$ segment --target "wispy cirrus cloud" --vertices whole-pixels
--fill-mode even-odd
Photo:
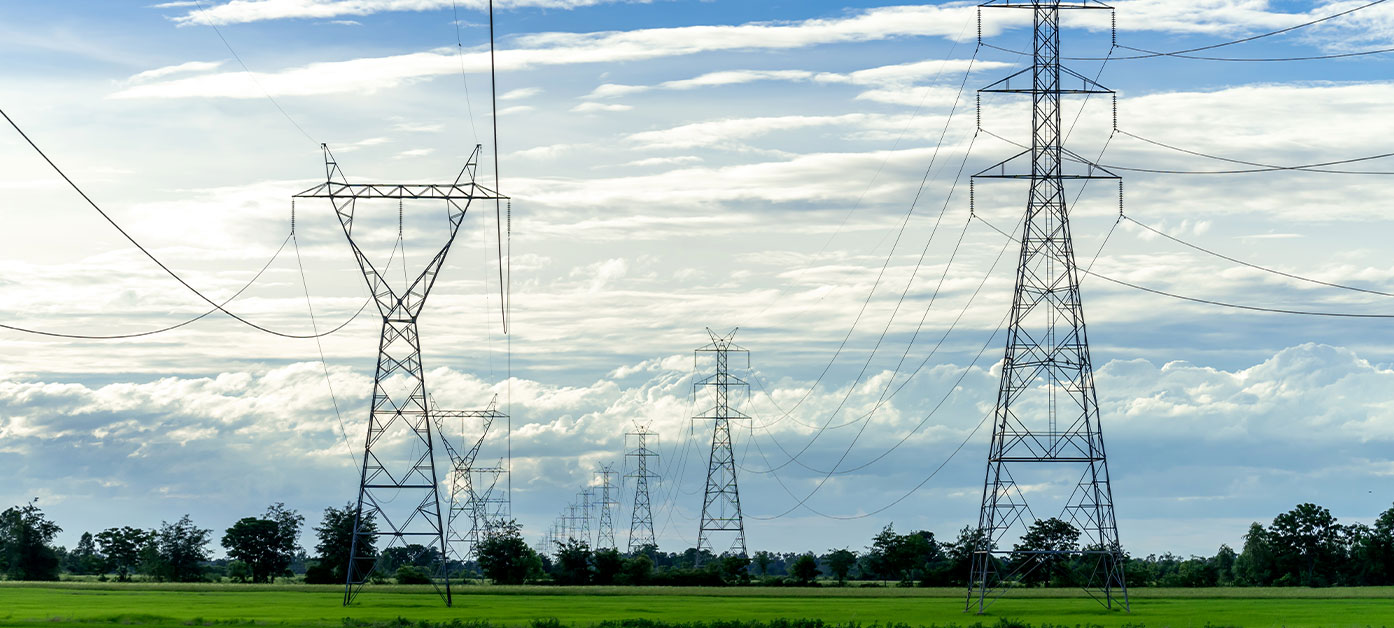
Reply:
[[[212,3],[171,19],[180,25],[199,24],[235,24],[288,19],[326,19],[347,16],[363,16],[386,12],[427,11],[461,9],[476,11],[488,9],[487,0],[370,0],[233,0],[222,4]],[[572,9],[621,2],[646,3],[652,0],[499,0],[493,4],[499,9],[541,8],[546,9]],[[171,2],[154,6],[157,8],[184,8],[201,5],[194,2]]]

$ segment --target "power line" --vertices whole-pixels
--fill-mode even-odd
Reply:
[[[231,45],[213,19],[210,17],[204,20],[214,31],[227,49],[249,77],[254,82],[264,95],[287,120],[303,135],[318,146],[320,142],[313,137],[295,120],[269,92],[241,57]],[[201,0],[194,0],[201,11],[208,13]]]
[[[1285,272],[1235,258],[1180,239],[1127,216],[1123,216],[1123,218],[1157,235],[1197,251],[1240,265],[1292,279],[1315,284],[1352,291],[1388,297],[1394,297],[1394,293],[1385,292],[1315,279]]]
[[[1135,60],[1162,57],[1175,57],[1219,61],[1291,61],[1310,60],[1367,54],[1377,54],[1394,50],[1390,49],[1303,58],[1209,58],[1188,56],[1192,53],[1236,45],[1287,33],[1342,17],[1383,3],[1388,0],[1375,0],[1366,4],[1292,26],[1252,36],[1194,48],[1172,51],[1158,52],[1117,44],[1118,47],[1145,53],[1140,55],[1112,57],[1116,60]],[[983,46],[1006,52],[1025,56],[1031,53],[1001,47],[983,42]],[[1099,57],[1061,57],[1062,60],[1079,61],[1098,61],[1106,59]]]
[[[160,260],[133,237],[74,182],[17,124],[4,110],[0,108],[0,114],[21,137],[38,153],[63,180],[125,238],[165,272],[205,302],[232,318],[250,327],[275,336],[294,339],[305,339],[326,336],[336,332],[344,327],[356,317],[357,313],[343,324],[323,334],[310,334],[306,335],[285,333],[262,326],[244,318],[228,310],[221,304],[214,301],[189,283]],[[369,302],[365,301],[364,306],[359,309],[360,314]]]
[[[1106,276],[1088,269],[1080,269],[1086,274],[1114,284],[1157,295],[1190,302],[1227,308],[1268,313],[1321,317],[1371,319],[1394,319],[1394,314],[1371,314],[1302,310],[1238,304],[1183,295],[1144,286]],[[1016,241],[1015,237],[1005,232],[988,222],[980,216],[974,216],[980,221],[1003,236]]]
[[[1258,167],[1265,170],[1241,171],[1222,171],[1217,174],[1227,174],[1284,170],[1305,170],[1335,174],[1394,174],[1393,172],[1326,170],[1314,170],[1320,166],[1369,161],[1391,157],[1394,153],[1386,153],[1338,161],[1330,164],[1318,164],[1306,166],[1283,166],[1243,160],[1210,154],[1177,146],[1138,135],[1118,128],[1117,132],[1146,143],[1170,150],[1204,158],[1225,162]]]

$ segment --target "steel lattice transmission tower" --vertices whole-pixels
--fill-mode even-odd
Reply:
[[[1033,12],[1033,65],[979,92],[1022,94],[1032,97],[1032,142],[1028,150],[981,173],[974,178],[1029,179],[1030,194],[1023,223],[1020,258],[988,459],[966,609],[980,613],[1012,584],[1040,569],[1053,570],[1064,560],[1085,560],[1089,570],[1084,588],[1104,605],[1128,607],[1122,551],[1119,541],[1080,292],[1080,275],[1073,248],[1065,192],[1066,180],[1119,179],[1062,146],[1062,96],[1114,93],[1060,64],[1060,14],[1062,9],[1111,9],[1095,1],[1056,2],[992,0],[979,8],[1011,8]],[[1077,549],[1017,544],[1003,549],[1037,520],[1012,472],[1035,474],[1036,482],[1052,480],[1051,473],[1081,471],[1058,516],[1081,533]],[[1066,163],[1088,164],[1083,173],[1066,173]]]
[[[507,416],[497,410],[497,395],[484,410],[439,410],[432,402],[432,411],[438,436],[452,463],[449,479],[450,503],[446,523],[447,558],[462,564],[475,558],[476,549],[480,541],[502,521],[507,518],[508,509],[507,496],[499,489],[499,479],[507,472],[502,463],[487,467],[476,466],[476,461],[495,420]],[[480,434],[468,451],[461,454],[446,435],[449,431],[445,423],[446,419],[460,419],[459,433],[463,442],[467,429],[464,423],[468,420],[481,420]]]
[[[617,548],[614,531],[613,514],[620,504],[615,497],[614,492],[617,488],[614,484],[614,480],[618,474],[613,468],[613,464],[607,464],[594,474],[600,480],[599,489],[599,501],[597,505],[599,509],[595,549]]]
[[[453,184],[349,184],[326,145],[324,145],[326,182],[294,196],[330,200],[383,320],[360,481],[351,554],[348,559],[344,605],[350,604],[377,567],[376,557],[360,551],[361,524],[370,517],[377,525],[376,538],[385,542],[379,551],[400,547],[415,549],[418,555],[439,552],[435,577],[437,587],[448,606],[452,600],[445,566],[447,562],[446,527],[441,509],[430,414],[418,330],[418,318],[472,201],[507,198],[475,182],[480,147],[476,147]],[[446,210],[449,236],[415,279],[395,286],[385,271],[377,268],[354,238],[355,212],[358,201],[397,201],[399,214],[404,200],[442,200]]]
[[[626,433],[626,438],[633,436],[636,441],[636,447],[625,452],[626,457],[635,459],[635,471],[625,476],[634,480],[635,492],[628,543],[628,552],[632,554],[645,547],[656,547],[656,542],[650,496],[650,482],[659,480],[659,474],[650,471],[650,459],[658,461],[659,453],[657,442],[651,447],[649,441],[652,437],[656,442],[659,435],[649,430],[648,425],[637,425],[635,432]]]
[[[723,337],[707,328],[712,343],[695,351],[694,359],[704,353],[713,354],[716,363],[714,374],[694,383],[694,389],[709,388],[713,391],[715,405],[707,413],[693,418],[712,420],[714,424],[712,442],[701,516],[697,549],[699,553],[704,549],[711,551],[714,546],[711,537],[713,533],[734,533],[734,538],[726,552],[742,556],[748,555],[739,495],[730,424],[731,419],[750,419],[746,415],[730,407],[730,388],[749,387],[746,382],[730,375],[729,357],[731,353],[744,354],[749,368],[749,351],[732,343],[737,328]]]

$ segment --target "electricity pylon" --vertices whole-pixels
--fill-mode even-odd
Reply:
[[[693,418],[713,420],[714,425],[711,449],[698,536],[698,561],[702,549],[713,550],[711,533],[734,533],[734,540],[725,552],[742,556],[748,555],[738,488],[736,469],[730,426],[730,419],[750,419],[746,415],[730,407],[729,391],[731,387],[748,387],[746,382],[730,375],[729,353],[744,353],[749,369],[749,351],[732,343],[736,329],[723,337],[707,328],[712,343],[695,351],[694,360],[703,353],[711,353],[715,357],[716,369],[713,375],[694,383],[694,389],[709,387],[714,392],[715,404],[706,414]]]
[[[649,470],[649,459],[658,460],[659,452],[657,443],[651,449],[648,438],[653,437],[656,441],[659,435],[649,430],[648,425],[636,425],[636,432],[626,433],[626,438],[633,436],[637,442],[636,447],[626,452],[626,456],[636,460],[635,471],[625,476],[634,480],[635,491],[627,551],[632,554],[646,547],[656,547],[656,542],[650,496],[650,482],[658,480],[660,475]]]
[[[1065,9],[1112,9],[1094,0],[1067,2],[992,0],[979,8],[1018,8],[1033,12],[1033,65],[983,89],[979,93],[1028,94],[1032,99],[1032,142],[1029,150],[979,173],[975,178],[1029,179],[1030,193],[1020,238],[1021,252],[985,478],[966,609],[981,613],[1011,585],[1024,580],[1049,578],[1069,561],[1083,560],[1088,570],[1083,588],[1107,607],[1129,608],[1124,572],[1084,318],[1079,277],[1072,243],[1064,181],[1119,178],[1063,147],[1061,101],[1064,95],[1114,93],[1060,64],[1060,10]],[[1069,524],[1065,531],[1055,526],[1055,536],[1079,535],[1079,543],[1029,541],[1021,536],[1039,522],[1011,470],[1035,472],[1041,481],[1039,462],[1071,466],[1082,471],[1057,518]],[[1088,165],[1082,173],[1066,173],[1066,162]],[[1010,551],[998,546],[1017,539]]]
[[[594,548],[594,539],[592,535],[591,524],[594,518],[595,494],[593,487],[588,486],[578,493],[579,507],[580,516],[578,520],[578,526],[575,532],[578,536],[577,540],[584,542],[590,547]]]
[[[614,484],[614,480],[617,475],[612,464],[605,464],[595,474],[600,481],[599,487],[598,519],[595,549],[617,549],[614,532],[613,516],[614,510],[618,508],[619,503],[615,498],[614,491],[618,488]]]
[[[489,467],[476,466],[476,460],[495,420],[507,416],[497,410],[497,395],[484,410],[439,410],[432,399],[432,413],[441,443],[445,448],[452,464],[449,480],[450,502],[446,524],[447,559],[463,564],[476,557],[476,549],[482,538],[506,517],[506,497],[496,490],[499,479],[507,470],[500,464]],[[458,432],[463,443],[467,430],[465,421],[476,419],[481,421],[479,435],[470,449],[463,453],[451,444],[451,439],[447,437],[446,419],[460,419]]]
[[[380,552],[400,546],[409,550],[411,560],[438,550],[439,562],[433,580],[447,605],[452,603],[446,566],[446,527],[442,516],[431,426],[417,321],[472,201],[506,198],[474,181],[481,147],[477,146],[453,184],[349,184],[326,145],[324,149],[326,181],[293,197],[328,199],[332,205],[381,316],[382,328],[360,480],[351,552],[347,562],[344,604],[348,606],[377,568],[377,557],[360,548],[363,522],[375,521],[377,539],[386,541]],[[377,269],[354,237],[355,212],[358,201],[396,200],[400,214],[403,200],[438,200],[444,203],[448,220],[448,238],[415,279],[395,287],[385,271]]]

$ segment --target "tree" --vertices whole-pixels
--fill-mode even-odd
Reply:
[[[715,561],[723,581],[729,584],[744,584],[750,581],[749,567],[751,563],[751,559],[743,555],[726,554],[721,557],[719,561]]]
[[[295,558],[298,547],[297,541],[303,517],[293,511],[286,509],[282,503],[277,503],[269,507],[263,518],[249,517],[240,520],[227,530],[220,542],[230,557],[244,562],[250,570],[252,583],[274,582],[275,577],[284,573]]]
[[[0,514],[0,572],[9,580],[58,580],[60,561],[57,551],[49,545],[62,528],[48,519],[38,507],[36,498],[29,504],[9,508]]]
[[[591,583],[592,577],[591,550],[586,542],[573,539],[569,539],[562,543],[556,554],[553,576],[561,585],[585,585]]]
[[[798,584],[806,586],[812,584],[813,582],[820,573],[816,558],[810,553],[806,553],[795,559],[789,569],[790,574]]]
[[[157,578],[177,582],[195,582],[203,580],[203,563],[209,560],[207,546],[210,542],[211,529],[196,528],[187,514],[174,523],[162,522],[162,526],[155,535],[153,544],[159,559],[159,566],[155,569]]]
[[[844,548],[830,551],[826,558],[826,562],[829,569],[830,575],[834,576],[840,585],[845,584],[852,568],[857,563],[857,558],[856,554],[848,549]]]
[[[1253,522],[1245,536],[1243,548],[1232,569],[1237,583],[1248,586],[1266,586],[1272,583],[1274,578],[1274,563],[1273,550],[1268,533],[1261,524]]]
[[[97,551],[94,536],[89,532],[84,532],[75,549],[68,553],[64,567],[70,573],[82,575],[98,573],[102,568],[104,557]]]
[[[227,575],[230,580],[240,583],[244,583],[253,578],[253,573],[248,564],[240,560],[233,560],[227,564]]]
[[[1293,579],[1286,583],[1310,586],[1319,586],[1331,583],[1342,552],[1342,528],[1327,509],[1310,503],[1299,505],[1289,512],[1278,515],[1268,529],[1276,552],[1277,565],[1283,573],[1279,578],[1287,577]]]
[[[621,573],[617,578],[617,583],[625,585],[642,586],[649,582],[654,568],[654,561],[646,554],[639,554],[631,558],[625,560]]]
[[[495,584],[522,584],[530,577],[539,574],[541,570],[541,559],[523,540],[520,525],[514,519],[496,526],[490,530],[476,548],[477,562],[483,574]]]
[[[1056,518],[1035,521],[1014,547],[1014,552],[1056,552],[1069,553],[1078,551],[1079,530],[1069,523]],[[1025,562],[1025,568],[1018,570],[1024,582],[1045,585],[1054,583],[1069,584],[1070,577],[1068,572],[1069,556],[1060,554],[1024,554],[1017,560]]]
[[[752,563],[758,570],[761,576],[767,576],[770,565],[772,562],[772,557],[770,553],[762,550],[755,553]]]
[[[625,559],[616,548],[606,548],[595,551],[592,556],[592,561],[594,572],[594,583],[598,585],[612,585],[624,567]]]
[[[153,532],[125,526],[120,528],[110,528],[97,533],[95,539],[105,560],[101,568],[103,572],[116,572],[119,581],[128,581],[130,575],[139,569],[143,550],[148,544]]]
[[[347,581],[347,568],[353,548],[354,529],[356,514],[355,504],[349,503],[340,509],[326,507],[320,526],[314,528],[318,541],[315,547],[319,563],[315,579],[323,583],[343,583]],[[375,518],[368,512],[359,524],[357,555],[363,557],[376,557],[375,537],[376,531]],[[354,568],[354,580],[358,581],[366,577],[370,564],[366,561],[359,561]],[[307,571],[307,581],[311,577]]]

